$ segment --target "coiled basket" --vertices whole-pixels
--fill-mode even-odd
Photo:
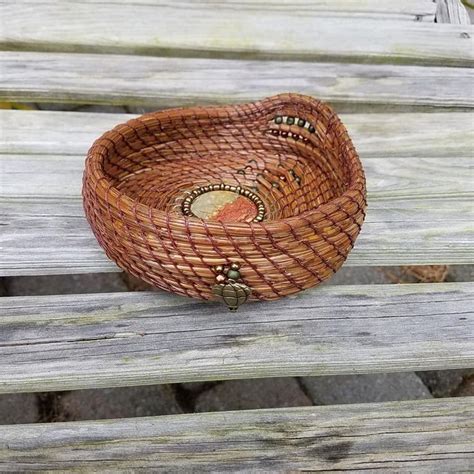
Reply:
[[[282,94],[249,104],[219,107],[200,107],[166,110],[144,115],[117,126],[100,137],[88,152],[83,183],[85,213],[96,237],[108,256],[124,270],[161,289],[196,298],[207,299],[222,298],[233,311],[247,299],[270,300],[286,296],[317,285],[338,270],[352,248],[365,217],[366,195],[364,172],[348,133],[338,117],[328,106],[313,98],[296,94]]]

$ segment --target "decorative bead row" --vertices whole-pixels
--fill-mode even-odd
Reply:
[[[306,144],[309,143],[309,139],[297,133],[284,131],[282,130],[281,130],[274,129],[270,130],[270,133],[275,136],[280,136],[284,138],[291,138],[296,141],[302,140],[301,141]]]
[[[296,124],[298,127],[305,128],[311,133],[315,133],[316,130],[314,126],[304,119],[298,117],[290,116],[276,116],[273,120],[274,123],[278,125],[282,124],[286,124],[291,126]]]

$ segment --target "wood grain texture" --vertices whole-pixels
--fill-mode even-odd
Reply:
[[[339,0],[335,2],[331,0],[300,0],[296,2],[291,0],[281,0],[277,2],[270,2],[266,0],[208,0],[200,1],[198,6],[194,0],[114,0],[107,3],[112,7],[120,8],[124,6],[165,8],[171,6],[180,10],[197,9],[204,15],[210,10],[215,10],[222,13],[239,11],[243,9],[252,12],[256,15],[263,14],[269,10],[300,15],[316,14],[320,16],[339,16],[357,18],[374,18],[379,20],[402,21],[422,21],[433,22],[436,10],[436,6],[432,0],[400,0],[396,2],[389,0],[379,0],[375,2],[371,0],[356,1],[352,0]],[[98,4],[105,3],[101,0],[83,0],[88,4]]]
[[[0,392],[26,392],[244,378],[386,372],[471,367],[474,363],[474,288],[469,282],[439,284],[328,286],[306,291],[297,296],[269,303],[248,304],[232,316],[220,303],[204,303],[161,292],[0,298]]]
[[[472,250],[473,230],[473,215],[472,196],[445,198],[431,197],[407,199],[369,200],[368,216],[357,242],[346,263],[349,266],[460,264],[474,263]],[[2,250],[0,257],[0,276],[9,276],[82,273],[119,271],[118,267],[108,259],[97,243],[85,219],[81,203],[78,199],[36,198],[0,199],[0,222],[1,226],[0,243]]]
[[[157,4],[150,2],[46,1],[10,0],[2,3],[0,13],[4,23],[9,26],[0,31],[0,47],[4,50],[14,49],[44,51],[120,53],[178,56],[260,57],[338,60],[350,61],[395,62],[466,66],[473,63],[472,41],[463,34],[473,37],[474,29],[468,25],[446,25],[415,21],[381,21],[377,18],[359,18],[356,22],[350,12],[343,15],[321,15],[319,11],[311,11],[307,1],[298,8],[292,5],[284,9],[270,5],[242,3],[229,3],[219,8],[212,2],[161,2]]]
[[[448,159],[453,156],[462,157],[472,157],[474,134],[472,123],[472,116],[468,113],[399,113],[375,114],[371,113],[353,114],[343,114],[341,118],[347,127],[357,149],[363,159],[367,157],[444,157]],[[68,154],[85,155],[94,140],[104,132],[116,125],[136,116],[131,114],[119,114],[71,112],[0,110],[0,153],[15,154],[46,154],[63,155]]]
[[[368,217],[354,250],[348,260],[347,265],[378,265],[472,263],[473,209],[473,172],[470,163],[472,151],[472,129],[466,114],[367,114],[362,116],[348,115],[344,117],[359,149],[367,172],[369,199]],[[107,258],[95,240],[84,218],[80,196],[83,156],[75,156],[79,152],[85,154],[89,145],[100,132],[127,118],[123,115],[116,115],[2,111],[3,134],[0,140],[0,164],[1,242],[0,275],[19,275],[83,273],[95,271],[119,271]],[[458,158],[445,158],[447,153],[456,154]],[[430,153],[442,155],[434,157],[424,156]],[[7,150],[15,150],[17,154],[8,154]]]
[[[448,160],[444,157],[399,157],[391,159],[380,157],[362,157],[367,179],[367,186],[370,202],[387,201],[403,199],[454,198],[474,197],[474,167],[471,157],[453,157]],[[0,167],[2,174],[0,181],[0,198],[7,200],[38,199],[79,200],[81,191],[84,155],[16,154],[0,154]]]
[[[385,472],[471,472],[474,466],[474,399],[466,398],[333,406],[310,407],[194,414],[116,420],[4,426],[0,428],[0,468],[5,471],[16,470],[56,470],[115,471],[156,470],[170,472],[265,472],[307,470],[314,472],[379,470]]]
[[[360,112],[364,107],[393,108],[421,107],[470,108],[474,106],[473,86],[474,72],[468,68],[453,68],[308,62],[145,57],[139,56],[46,53],[0,52],[0,99],[7,101],[54,102],[153,106],[159,108],[205,104],[231,103],[251,101],[283,91],[292,91],[318,97],[336,106],[353,105]]]
[[[461,24],[470,25],[471,23],[468,12],[467,13],[466,9],[459,0],[437,0],[436,5],[436,20],[438,23],[442,23]]]

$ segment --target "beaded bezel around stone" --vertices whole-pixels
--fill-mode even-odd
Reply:
[[[181,206],[183,214],[187,216],[199,217],[194,215],[191,209],[193,203],[195,199],[203,194],[214,191],[227,191],[236,193],[250,199],[255,205],[257,209],[257,215],[251,222],[260,222],[264,219],[266,211],[265,206],[261,198],[255,193],[247,189],[240,186],[237,186],[221,183],[219,184],[215,184],[199,187],[193,190],[183,201]]]

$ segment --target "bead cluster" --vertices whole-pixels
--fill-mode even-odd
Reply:
[[[240,265],[234,262],[229,265],[219,265],[213,268],[216,274],[216,283],[213,287],[213,293],[224,301],[231,311],[236,311],[239,307],[247,301],[251,294],[251,289],[246,284],[241,281],[240,269]]]
[[[239,194],[251,200],[255,205],[257,209],[257,215],[253,220],[253,222],[261,222],[265,216],[265,207],[263,202],[258,195],[247,189],[237,186],[229,185],[221,183],[222,184],[216,184],[200,187],[192,191],[182,202],[182,211],[185,216],[194,216],[191,209],[192,203],[197,197],[205,193],[213,191],[227,191]]]
[[[233,263],[228,266],[219,265],[214,268],[216,273],[216,283],[223,283],[229,280],[237,281],[241,279],[241,276],[239,271],[240,265],[236,263]]]
[[[290,126],[297,125],[298,127],[306,129],[309,133],[314,134],[316,131],[315,127],[309,122],[302,118],[291,116],[283,116],[279,115],[275,116],[272,122],[278,125],[286,124]],[[291,138],[296,141],[300,140],[307,144],[310,140],[298,133],[276,129],[271,129],[270,133],[275,136],[280,136],[284,138]]]
[[[289,173],[294,180],[298,185],[300,185],[302,181],[301,177],[297,175],[294,169],[289,169]],[[273,188],[281,189],[281,187],[279,183],[275,181],[271,183]],[[283,175],[279,175],[279,180],[284,182],[287,181],[287,177]]]

